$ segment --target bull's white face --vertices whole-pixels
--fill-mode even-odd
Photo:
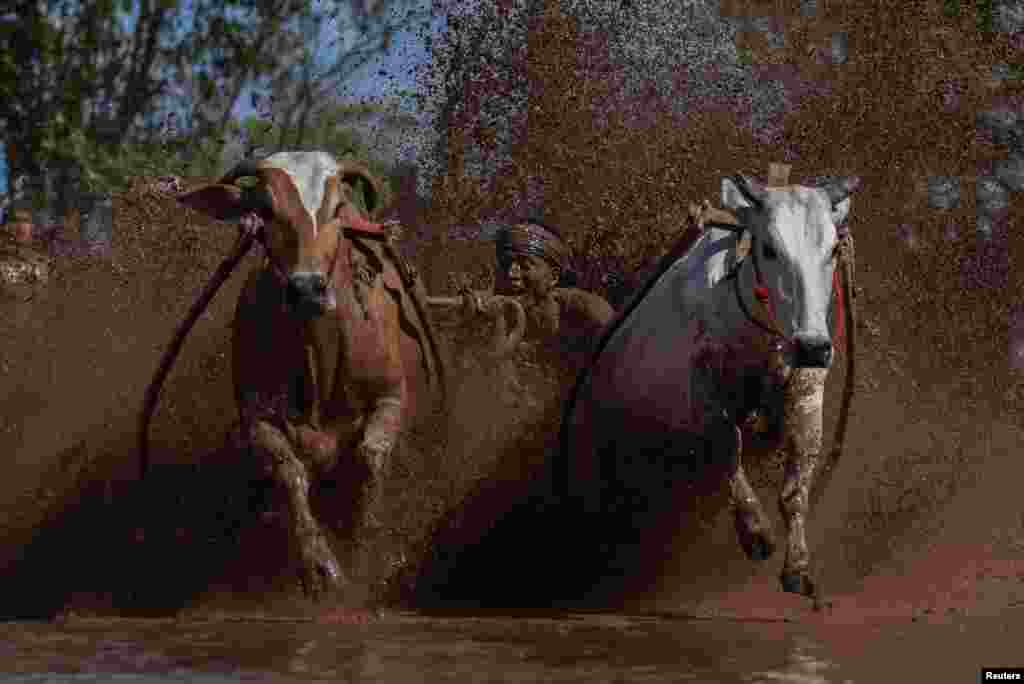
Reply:
[[[850,209],[850,199],[846,196],[835,204],[825,189],[797,186],[766,188],[748,180],[748,194],[729,178],[722,180],[722,205],[737,215],[753,236],[751,260],[755,257],[769,295],[771,310],[777,326],[793,343],[787,354],[790,367],[829,367],[832,355],[830,333],[827,320],[833,288],[833,276],[837,260],[837,228],[845,219]],[[753,269],[748,265],[744,289],[751,288]]]

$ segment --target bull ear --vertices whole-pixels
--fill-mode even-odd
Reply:
[[[846,198],[834,205],[832,209],[832,218],[834,226],[840,226],[845,222],[849,213],[851,206],[851,197],[846,197]]]
[[[243,190],[235,185],[216,184],[199,189],[178,197],[178,201],[188,207],[206,214],[218,220],[225,221],[235,221],[248,211],[247,204],[243,199]]]

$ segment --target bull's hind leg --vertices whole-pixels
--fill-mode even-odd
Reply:
[[[795,371],[786,393],[784,413],[787,457],[784,482],[780,494],[779,507],[787,528],[787,542],[786,555],[780,579],[784,591],[817,598],[817,590],[810,571],[810,555],[806,541],[806,521],[810,491],[813,485],[822,442],[822,414],[824,385],[827,369],[800,369]]]
[[[750,560],[762,561],[767,559],[774,553],[775,545],[771,522],[764,510],[762,505],[747,478],[742,464],[742,434],[739,427],[735,427],[736,439],[736,465],[730,476],[730,504],[733,510],[735,527],[740,545]]]
[[[302,563],[302,581],[307,594],[315,597],[327,591],[339,588],[345,584],[346,580],[323,532],[313,516],[308,499],[310,481],[308,469],[297,457],[291,443],[281,431],[264,420],[256,420],[252,426],[251,435],[253,444],[266,451],[270,457],[273,476],[284,488],[287,495],[290,530],[298,545]]]

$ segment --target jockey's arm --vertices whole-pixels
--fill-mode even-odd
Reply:
[[[563,306],[578,313],[582,318],[599,330],[611,321],[615,313],[610,304],[602,297],[594,293],[576,288],[560,288],[555,291],[555,296]]]

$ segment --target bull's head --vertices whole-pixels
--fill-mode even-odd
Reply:
[[[355,201],[358,185],[362,184],[367,212],[372,214],[377,207],[381,187],[370,173],[357,165],[340,163],[324,152],[281,152],[260,161],[244,160],[215,184],[184,195],[179,201],[190,207],[223,221],[255,220],[262,225],[262,239],[273,267],[284,281],[289,306],[295,315],[307,319],[323,315],[337,307],[333,267],[343,237],[341,229],[345,226],[361,227],[366,221]],[[237,183],[241,178],[253,178],[253,184],[241,188]]]
[[[751,260],[755,266],[755,278],[759,273],[776,326],[791,343],[786,364],[795,367],[830,367],[833,352],[828,319],[838,247],[838,227],[846,220],[850,207],[850,195],[861,184],[858,177],[843,178],[821,188],[800,186],[766,187],[748,178],[738,176],[722,179],[722,205],[736,215],[752,234]]]

